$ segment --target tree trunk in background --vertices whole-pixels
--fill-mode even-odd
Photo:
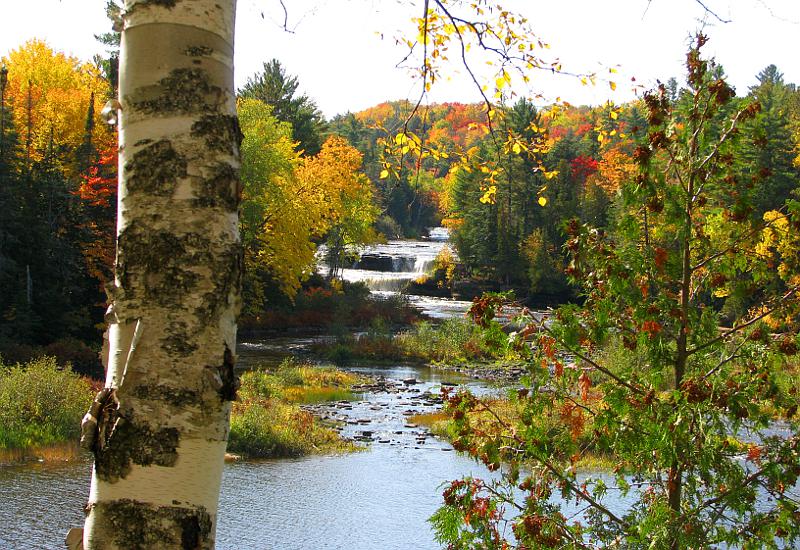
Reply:
[[[99,394],[84,422],[84,441],[96,454],[83,538],[84,549],[205,549],[214,547],[218,500],[231,404],[237,388],[234,366],[236,319],[240,304],[241,255],[237,213],[240,196],[238,166],[240,131],[236,120],[233,84],[233,39],[235,0],[126,0],[120,62],[120,173],[115,283],[109,288],[107,388]]]

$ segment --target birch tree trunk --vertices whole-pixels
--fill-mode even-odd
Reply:
[[[233,39],[235,0],[125,0],[120,63],[120,172],[115,283],[109,288],[107,387],[99,394],[84,421],[83,440],[94,451],[95,461],[83,537],[84,549],[213,549],[218,500],[231,404],[238,384],[234,371],[235,320],[240,304],[241,255],[237,212],[241,191],[238,178],[240,132],[236,118],[233,85]]]

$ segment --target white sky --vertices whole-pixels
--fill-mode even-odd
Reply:
[[[410,18],[421,14],[420,0],[283,0],[288,8],[288,25],[294,33],[282,31],[284,13],[279,0],[239,0],[236,36],[236,83],[240,86],[269,59],[278,58],[291,74],[298,75],[302,90],[314,99],[326,116],[360,110],[386,100],[418,97],[418,84],[410,79],[407,70],[395,67],[407,52],[393,40],[404,29],[414,38]],[[594,88],[581,87],[574,79],[534,73],[533,89],[552,99],[558,96],[575,104],[630,100],[628,81],[633,74],[639,83],[649,86],[658,78],[680,77],[688,37],[700,27],[704,12],[695,0],[582,0],[503,0],[502,6],[527,16],[538,35],[553,46],[547,54],[560,59],[565,69],[581,72],[595,70],[608,77],[607,67],[620,65],[617,93],[612,93],[605,82]],[[704,4],[732,23],[721,23],[709,17],[705,32],[711,39],[704,52],[717,57],[741,95],[755,82],[755,75],[768,64],[775,63],[788,82],[800,83],[800,0],[704,0]],[[104,49],[93,37],[110,29],[104,12],[105,0],[0,0],[0,57],[32,37],[45,39],[52,47],[87,60]],[[476,88],[454,66],[453,79],[434,88],[431,100],[472,102],[481,100]]]

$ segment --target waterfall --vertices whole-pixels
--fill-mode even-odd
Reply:
[[[403,292],[408,283],[419,278],[433,268],[437,255],[447,244],[450,232],[445,228],[431,228],[427,240],[392,240],[385,243],[368,247],[362,251],[358,260],[351,266],[342,270],[341,277],[348,282],[362,282],[375,294],[384,296]],[[472,303],[427,297],[408,295],[409,300],[431,317],[445,318],[463,314]],[[318,268],[321,274],[327,274],[327,269],[321,259],[325,256],[318,251]]]

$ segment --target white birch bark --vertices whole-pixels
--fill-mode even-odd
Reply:
[[[84,438],[96,455],[82,544],[85,549],[213,549],[217,509],[230,409],[238,383],[233,370],[241,271],[241,257],[237,213],[240,196],[238,163],[240,132],[236,121],[233,85],[233,37],[235,0],[125,0],[120,63],[120,143],[116,273],[110,296],[106,390],[102,391],[84,422]]]

